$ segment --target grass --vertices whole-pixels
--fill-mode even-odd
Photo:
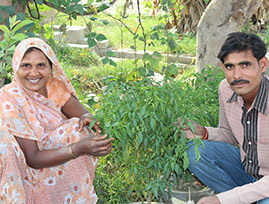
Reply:
[[[136,14],[130,14],[127,18],[123,18],[116,13],[113,18],[109,13],[103,12],[105,13],[100,13],[93,17],[82,17],[78,16],[77,20],[70,21],[67,15],[59,14],[54,23],[60,25],[64,23],[71,25],[82,26],[87,26],[91,32],[101,33],[105,35],[110,42],[111,46],[115,49],[131,49],[131,47],[136,47],[137,50],[144,50],[144,43],[138,38],[134,41],[134,34],[139,24],[138,19]],[[147,50],[152,51],[167,52],[168,47],[166,43],[161,40],[152,40],[151,37],[152,31],[152,27],[158,25],[165,25],[165,19],[159,16],[154,17],[150,16],[142,16],[141,21],[144,29],[147,40]],[[195,55],[196,49],[196,40],[195,35],[191,34],[187,34],[182,37],[180,37],[175,34],[177,36],[175,39],[177,43],[178,47],[176,52],[180,54],[183,53]],[[138,36],[142,36],[142,30],[140,26],[137,31]],[[165,33],[160,33],[160,38],[166,35]],[[124,24],[120,23],[120,19]]]
[[[83,98],[89,91],[98,94],[101,90],[104,85],[102,82],[103,79],[112,76],[119,79],[131,79],[134,74],[135,70],[135,66],[133,60],[122,60],[117,62],[118,66],[116,67],[107,64],[103,65],[99,60],[99,64],[90,64],[87,66],[81,66],[72,64],[67,61],[61,60],[61,63],[64,69],[64,70],[68,77],[72,82],[74,86],[78,93],[80,99],[84,99]],[[138,62],[138,66],[142,66],[142,62]]]

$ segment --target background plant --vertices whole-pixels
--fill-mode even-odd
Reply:
[[[10,17],[8,22],[8,26],[4,25],[0,25],[0,30],[4,31],[3,32],[3,38],[1,42],[0,43],[0,78],[5,79],[7,78],[10,73],[11,67],[11,63],[14,50],[17,44],[22,40],[26,38],[26,35],[19,30],[23,28],[23,27],[32,23],[32,21],[28,20],[17,20],[17,16],[13,16],[15,17]]]

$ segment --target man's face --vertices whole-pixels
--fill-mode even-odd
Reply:
[[[230,86],[235,93],[243,97],[245,101],[252,100],[251,103],[255,99],[257,92],[258,92],[262,77],[262,73],[266,71],[268,61],[266,57],[264,57],[258,61],[252,54],[252,50],[246,50],[248,51],[234,52],[227,55],[224,60],[223,69],[226,78]]]

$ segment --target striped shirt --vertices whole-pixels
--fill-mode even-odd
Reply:
[[[261,179],[259,178],[263,177],[259,175],[258,157],[257,152],[257,135],[258,115],[259,113],[266,114],[267,103],[268,95],[268,82],[267,78],[263,76],[262,79],[259,91],[258,92],[252,107],[248,112],[247,110],[244,102],[242,109],[242,116],[241,121],[244,131],[244,138],[242,148],[243,149],[245,153],[245,157],[243,161],[243,166],[245,167],[245,171],[252,176],[257,179]],[[236,102],[238,97],[236,93],[233,93],[231,97],[227,102],[227,103],[231,103]]]
[[[207,127],[208,133],[208,140],[224,142],[234,145],[239,145],[240,149],[241,160],[246,172],[258,180],[253,183],[244,185],[222,193],[218,194],[217,195],[222,204],[227,204],[234,203],[232,204],[250,203],[267,198],[269,198],[269,124],[269,105],[268,101],[269,93],[269,82],[267,77],[263,76],[260,88],[254,101],[250,108],[247,110],[242,97],[235,94],[230,87],[226,79],[221,82],[219,88],[219,101],[220,105],[219,114],[219,125],[217,128]]]

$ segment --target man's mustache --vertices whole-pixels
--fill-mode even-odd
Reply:
[[[238,79],[240,80],[235,80],[231,82],[231,85],[234,85],[242,83],[250,83],[250,81],[243,79]]]

